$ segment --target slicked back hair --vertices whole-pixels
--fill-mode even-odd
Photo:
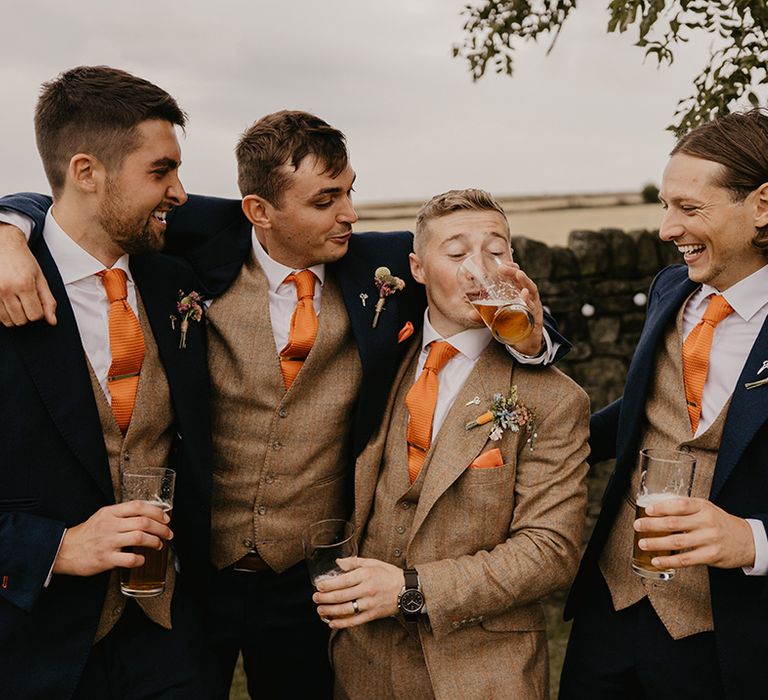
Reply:
[[[738,112],[720,116],[691,130],[677,142],[670,155],[683,154],[718,163],[722,166],[720,175],[712,184],[729,190],[733,202],[741,202],[752,192],[768,181],[768,116],[764,110],[757,108],[744,112]],[[768,225],[757,229],[755,238],[751,242],[768,258]]]
[[[141,145],[137,127],[143,121],[155,119],[164,120],[183,128],[186,123],[186,116],[172,96],[150,82],[121,70],[105,66],[80,66],[64,72],[52,80],[43,84],[36,108],[34,121],[37,145],[47,178],[55,198],[63,190],[70,159],[79,152],[95,156],[110,170],[118,169],[124,157]]]
[[[324,168],[324,172],[336,177],[348,166],[348,156],[344,134],[316,116],[302,111],[283,110],[265,116],[254,123],[243,133],[236,147],[238,170],[238,184],[242,196],[253,194],[258,195],[279,209],[282,197],[290,182],[290,173],[282,166],[288,166],[295,171],[306,156],[314,156]]]
[[[428,235],[429,222],[457,211],[492,211],[500,214],[504,222],[509,239],[509,229],[505,211],[490,193],[481,189],[469,188],[465,189],[450,190],[434,196],[421,207],[417,215],[414,236],[414,249],[418,256],[423,248]]]

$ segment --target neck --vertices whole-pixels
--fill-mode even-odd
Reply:
[[[123,250],[113,242],[93,215],[89,211],[87,204],[74,202],[66,196],[54,201],[52,213],[56,221],[61,228],[74,242],[91,255],[109,268],[124,254]]]

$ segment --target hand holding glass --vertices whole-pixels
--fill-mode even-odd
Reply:
[[[519,289],[501,273],[501,265],[512,263],[511,250],[509,256],[499,256],[486,251],[468,256],[464,259],[458,269],[457,278],[460,290],[479,313],[483,321],[497,340],[505,344],[512,345],[526,339],[532,333],[534,322],[533,315],[523,300]]]
[[[125,550],[144,556],[144,564],[136,568],[120,569],[120,580],[121,590],[124,595],[132,597],[147,597],[159,595],[165,590],[167,565],[170,546],[168,542],[164,542],[161,550],[144,547],[126,547]],[[170,517],[172,512],[175,481],[175,471],[164,468],[149,468],[140,470],[134,469],[121,474],[122,502],[142,500],[160,508]]]
[[[640,483],[636,500],[636,519],[647,517],[645,508],[662,501],[690,495],[696,463],[695,458],[689,453],[675,450],[653,449],[642,449],[640,453]],[[655,557],[672,555],[672,550],[657,550],[651,551],[641,550],[638,545],[640,539],[644,539],[667,536],[672,533],[660,531],[648,531],[640,533],[634,530],[634,542],[632,560],[632,570],[641,577],[659,580],[670,580],[675,574],[675,569],[660,569],[652,565],[651,560]]]
[[[316,586],[319,581],[345,573],[337,563],[337,559],[357,556],[357,546],[354,524],[348,521],[339,519],[328,519],[314,523],[307,528],[303,542],[305,556],[312,583]]]

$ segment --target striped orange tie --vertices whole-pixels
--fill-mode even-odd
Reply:
[[[701,413],[701,407],[702,395],[708,372],[709,356],[715,328],[717,324],[734,311],[722,295],[713,295],[701,320],[692,330],[687,337],[682,348],[684,378],[686,401],[693,434],[696,433]]]
[[[309,270],[303,270],[297,273],[291,273],[286,277],[285,282],[293,282],[297,290],[297,305],[291,318],[288,342],[279,354],[281,370],[286,391],[289,389],[299,372],[315,341],[318,328],[318,318],[313,305],[315,282],[315,274]]]
[[[127,431],[131,418],[138,386],[140,372],[145,352],[145,342],[139,321],[127,301],[127,289],[126,274],[122,269],[114,268],[97,273],[105,288],[110,305],[109,312],[109,334],[112,359],[107,378],[112,410],[117,423],[123,434]]]
[[[407,440],[409,481],[411,485],[417,478],[431,444],[432,432],[432,424],[438,396],[438,373],[459,351],[444,340],[430,343],[429,354],[419,377],[406,395],[405,402],[410,415],[406,436]]]

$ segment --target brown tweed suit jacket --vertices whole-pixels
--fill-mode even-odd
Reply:
[[[570,584],[578,563],[585,514],[589,402],[583,390],[555,368],[529,368],[513,363],[503,347],[491,342],[457,396],[423,465],[426,471],[406,550],[407,566],[417,568],[428,608],[428,619],[419,623],[419,638],[436,698],[544,698],[547,692],[547,663],[545,625],[540,599]],[[361,533],[371,513],[388,430],[402,431],[405,450],[405,425],[392,422],[394,399],[420,344],[416,344],[400,368],[381,427],[357,460],[355,518]],[[500,441],[489,440],[490,424],[466,431],[464,425],[490,406],[494,393],[507,395],[511,385],[517,385],[519,401],[537,413],[537,436],[533,451],[526,442],[524,432],[505,431]],[[478,456],[495,448],[501,449],[504,464],[495,468],[469,467]],[[408,674],[407,660],[392,655],[394,673]],[[353,697],[377,697],[376,689],[360,687]],[[354,658],[340,658],[337,663],[355,663]],[[465,405],[478,395],[481,404]],[[368,624],[372,636],[377,623],[390,620]]]

